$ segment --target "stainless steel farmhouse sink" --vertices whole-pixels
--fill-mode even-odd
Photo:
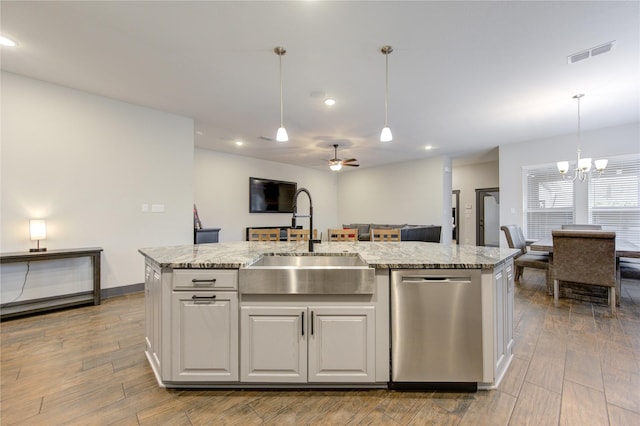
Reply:
[[[367,265],[358,255],[342,255],[338,256],[326,255],[265,255],[253,263],[239,270],[239,290],[241,294],[373,294],[375,289],[375,270]]]

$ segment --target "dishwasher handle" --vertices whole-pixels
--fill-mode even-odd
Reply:
[[[463,276],[459,277],[444,276],[440,276],[432,275],[434,276],[416,275],[407,275],[402,277],[402,282],[405,283],[467,283],[472,284],[472,278]]]

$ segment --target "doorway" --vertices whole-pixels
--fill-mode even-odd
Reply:
[[[476,189],[476,197],[477,213],[476,222],[477,226],[476,231],[476,245],[480,246],[499,247],[500,243],[499,208],[499,188],[484,188],[482,189]]]

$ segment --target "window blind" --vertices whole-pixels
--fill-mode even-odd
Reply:
[[[609,158],[608,164],[602,175],[593,174],[589,181],[589,223],[600,224],[605,230],[615,230],[618,237],[640,244],[640,154]]]
[[[548,237],[553,229],[559,229],[562,224],[574,223],[575,215],[575,209],[573,183],[568,180],[563,180],[555,164],[535,167],[528,167],[523,169],[524,196],[525,206],[524,210],[526,221],[525,235],[530,239],[537,239]]]

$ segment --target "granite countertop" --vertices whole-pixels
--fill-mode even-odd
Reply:
[[[157,263],[164,268],[190,268],[197,269],[212,268],[219,269],[238,268],[250,265],[264,255],[347,255],[359,254],[368,265],[375,268],[444,269],[491,269],[517,254],[519,250],[514,249],[463,245],[416,242],[323,242],[315,245],[313,254],[308,252],[307,242],[230,242],[220,243],[143,248],[138,250],[141,254]]]

